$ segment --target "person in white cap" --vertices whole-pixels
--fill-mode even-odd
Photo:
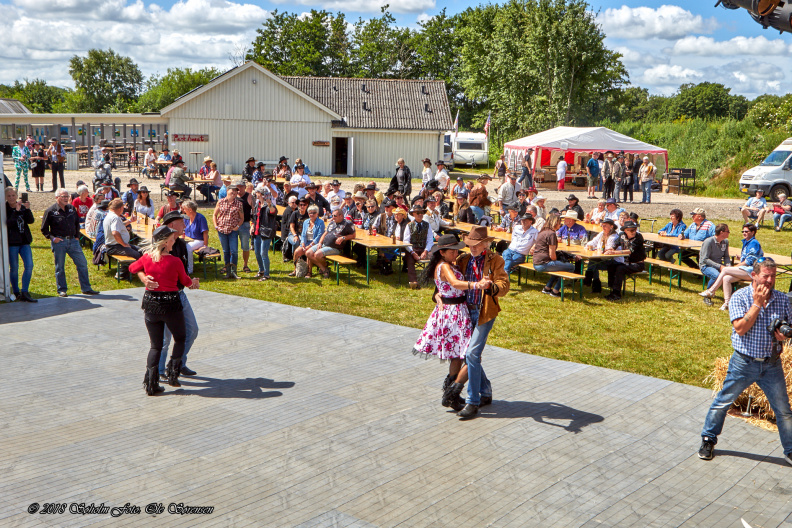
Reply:
[[[641,203],[651,203],[651,187],[655,177],[657,169],[651,162],[648,156],[643,156],[643,162],[640,168],[639,175],[643,195]]]

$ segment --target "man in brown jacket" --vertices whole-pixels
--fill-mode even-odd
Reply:
[[[455,404],[464,385],[465,377],[469,382],[465,407],[457,413],[464,420],[474,418],[478,413],[479,407],[492,403],[492,386],[481,365],[481,356],[489,334],[500,311],[498,299],[508,293],[510,285],[508,274],[504,270],[505,263],[502,257],[489,249],[493,238],[488,236],[487,227],[477,226],[465,237],[465,243],[470,247],[470,253],[461,254],[457,260],[457,266],[462,272],[466,281],[477,282],[483,279],[490,279],[491,285],[485,290],[469,290],[465,292],[473,330],[466,354],[466,367],[461,370],[455,383],[450,385],[444,397],[444,403]]]

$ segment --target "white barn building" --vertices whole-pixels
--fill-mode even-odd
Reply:
[[[245,160],[251,156],[271,164],[282,156],[290,157],[290,164],[298,157],[315,173],[362,177],[391,176],[397,159],[401,157],[419,174],[422,158],[442,159],[444,132],[453,125],[444,81],[354,79],[346,78],[278,77],[253,61],[223,74],[207,84],[181,97],[160,112],[169,122],[170,144],[184,153],[199,150],[212,156],[221,171],[230,163],[234,173],[239,173]]]
[[[57,134],[69,153],[85,150],[100,142],[121,148],[135,147],[140,151],[152,145],[158,151],[166,144],[173,150],[178,149],[191,170],[197,170],[205,155],[211,156],[222,173],[240,174],[246,159],[252,156],[266,163],[269,169],[282,155],[290,158],[291,165],[299,156],[314,174],[365,177],[388,177],[394,174],[397,159],[403,157],[415,176],[420,178],[421,160],[428,157],[434,161],[442,159],[444,132],[453,126],[444,81],[295,77],[279,77],[252,61],[223,73],[207,84],[184,95],[158,113],[148,114],[30,114],[0,115],[0,139],[7,140],[30,133],[42,141]],[[77,168],[76,158],[67,167]]]

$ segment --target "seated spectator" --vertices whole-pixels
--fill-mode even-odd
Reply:
[[[618,206],[616,201],[613,197],[605,200],[605,206],[606,212],[603,218],[608,218],[617,222],[622,212],[625,212],[625,210]]]
[[[628,221],[624,224],[619,244],[622,249],[614,252],[626,255],[626,262],[609,261],[607,265],[608,273],[608,283],[612,292],[605,298],[610,301],[617,301],[621,299],[621,294],[626,276],[632,274],[644,271],[646,255],[643,236],[638,231],[638,225],[634,222]]]
[[[534,221],[534,217],[529,213],[519,217],[519,222],[515,224],[512,233],[512,240],[508,247],[503,252],[502,256],[505,262],[505,270],[508,275],[515,267],[525,261],[533,246],[539,232],[533,227]]]
[[[714,224],[706,219],[706,211],[699,207],[694,209],[692,213],[693,221],[678,238],[683,239],[687,239],[702,242],[708,238],[715,235],[715,228]],[[682,262],[691,267],[698,267],[691,257],[696,253],[691,250],[686,250],[682,252]]]
[[[296,158],[294,168],[295,172],[298,165],[302,165],[304,170],[305,175],[311,175],[312,173],[309,167],[303,163],[302,159],[300,158]]]
[[[753,220],[757,226],[762,224],[767,208],[767,202],[763,195],[764,191],[761,189],[757,189],[754,197],[749,198],[744,205],[740,209],[745,222],[747,223]]]
[[[404,265],[407,269],[408,281],[412,289],[419,289],[418,281],[415,267],[416,263],[429,258],[429,254],[434,244],[435,234],[430,225],[424,218],[426,211],[422,206],[414,206],[409,212],[413,216],[413,220],[408,223],[400,239],[404,242],[410,245],[403,250]],[[399,209],[399,216],[404,213]],[[402,230],[397,228],[397,232]]]
[[[147,217],[153,219],[155,218],[155,209],[153,205],[153,202],[150,197],[150,192],[146,186],[141,186],[138,191],[138,196],[134,203],[134,214],[137,216]]]
[[[185,235],[194,240],[187,242],[187,246],[191,254],[202,247],[208,246],[209,238],[209,232],[208,223],[204,215],[197,211],[197,204],[193,201],[187,200],[182,205],[182,211],[185,217]],[[192,262],[192,257],[189,261]],[[192,264],[189,268],[192,269]]]
[[[581,241],[586,240],[588,235],[586,229],[581,225],[577,224],[578,216],[574,209],[567,209],[565,213],[561,216],[563,223],[557,231],[557,235],[559,239],[572,241],[573,240]]]
[[[709,280],[707,287],[711,288],[719,276],[722,269],[730,265],[729,248],[729,243],[728,238],[730,230],[727,224],[722,223],[715,226],[715,236],[706,239],[700,248],[699,267],[701,271]],[[705,304],[712,305],[712,301],[710,297],[704,297]]]
[[[596,208],[586,214],[586,221],[592,223],[599,224],[605,217],[608,211],[605,209],[606,201],[605,199],[599,199]]]
[[[140,251],[137,247],[130,245],[130,233],[127,227],[131,222],[124,219],[123,214],[124,203],[119,199],[113,199],[108,206],[108,213],[103,222],[103,227],[105,235],[105,241],[106,253],[109,255],[121,255],[139,259],[141,255]],[[119,278],[124,279],[128,277],[128,271],[122,269],[121,274]]]
[[[559,260],[557,253],[558,239],[556,232],[561,225],[561,220],[559,216],[553,215],[549,215],[544,226],[543,230],[538,233],[531,251],[534,267],[538,272],[557,272],[562,271],[573,272],[575,268],[574,264]],[[560,287],[562,283],[562,279],[551,276],[541,292],[555,297],[560,297]]]
[[[447,201],[446,203],[445,196],[439,191],[435,191],[433,195],[436,201],[436,206],[442,218],[451,218],[451,207]]]
[[[172,172],[168,184],[170,189],[173,191],[179,191],[185,199],[189,198],[192,189],[187,182],[190,180],[184,169],[184,164],[183,160],[177,160],[173,162]]]
[[[207,157],[209,160],[209,170],[204,174],[200,174],[201,178],[206,180],[210,183],[205,183],[198,186],[198,190],[202,193],[207,204],[215,203],[212,197],[212,193],[218,192],[223,185],[222,178],[217,168],[217,164]],[[201,172],[205,169],[207,165],[201,166]]]
[[[107,200],[109,201],[116,198],[120,198],[120,195],[117,189],[108,181],[103,181],[98,191],[102,196],[102,200]]]
[[[319,243],[307,250],[306,257],[310,267],[316,265],[324,278],[329,278],[329,271],[326,257],[340,254],[345,243],[355,238],[356,232],[353,223],[343,217],[343,213],[339,208],[332,212],[331,219],[325,231],[320,238]],[[337,195],[332,199],[338,199]]]
[[[745,223],[742,229],[743,240],[739,263],[735,266],[725,266],[721,267],[719,275],[711,287],[699,294],[703,297],[712,298],[719,287],[723,286],[724,298],[724,303],[719,309],[723,311],[728,311],[728,306],[732,291],[732,283],[742,281],[752,281],[751,273],[754,265],[758,259],[763,259],[763,251],[760,244],[755,237],[757,226],[751,223]]]
[[[72,204],[78,214],[81,224],[85,224],[87,213],[93,205],[93,201],[90,195],[88,187],[85,185],[78,186],[77,192],[78,196],[72,200]]]
[[[435,239],[437,239],[442,230],[450,225],[447,221],[442,218],[440,211],[437,207],[437,201],[435,197],[431,196],[426,199],[426,204],[425,206],[419,203],[413,205],[414,209],[416,207],[425,209],[424,220],[428,222],[435,236]]]
[[[538,215],[537,206],[533,205],[529,205],[526,209],[526,214],[531,214],[535,220],[533,226],[539,233],[545,225],[545,218]]]
[[[325,226],[324,222],[319,216],[319,208],[315,205],[311,205],[308,209],[308,219],[303,223],[299,247],[295,247],[294,254],[295,270],[288,276],[296,276],[296,264],[307,252],[310,249],[318,248],[319,242],[325,230]],[[308,271],[305,278],[312,278],[312,265],[309,263]]]
[[[183,157],[181,155],[179,150],[178,149],[174,149],[172,154],[172,158],[171,160],[174,165],[178,162],[184,163]]]
[[[318,186],[316,183],[309,183],[305,188],[307,192],[305,196],[311,205],[316,205],[319,211],[319,217],[322,218],[326,216],[326,212],[330,209],[330,204],[322,195],[317,192]]]
[[[257,171],[255,158],[251,156],[246,161],[244,166],[242,170],[242,179],[247,182],[252,182],[253,174]]]
[[[772,205],[774,228],[776,232],[781,231],[785,222],[792,220],[792,201],[788,200],[785,194],[782,193],[778,195],[778,203]]]
[[[282,218],[281,229],[281,238],[284,242],[284,257],[285,261],[293,260],[294,252],[301,243],[301,234],[304,223],[309,217],[307,210],[309,205],[308,200],[304,198],[297,201],[296,208],[288,217],[288,223],[284,223]],[[284,230],[286,234],[284,238]]]
[[[158,158],[158,161],[172,161],[172,157],[167,147],[164,147],[161,153]],[[170,167],[170,164],[157,164],[158,169],[160,176],[165,176],[167,171]]]
[[[267,176],[265,173],[265,164],[259,160],[255,165],[255,170],[252,174],[250,183],[254,184],[254,189],[260,183],[264,182]]]
[[[451,190],[450,195],[455,197],[460,194],[467,198],[469,191],[465,186],[464,181],[462,177],[458,177],[454,186]],[[424,164],[430,166],[431,162],[427,163]],[[428,157],[424,162],[428,161]],[[429,172],[431,175],[431,170]]]
[[[330,209],[325,211],[325,217],[329,219],[332,217],[332,213],[337,210],[342,210],[342,205],[340,197],[334,195],[330,200]]]
[[[663,227],[657,234],[661,237],[669,237],[678,238],[680,234],[683,234],[687,228],[686,224],[682,221],[683,215],[681,209],[672,209],[670,212],[670,222]],[[658,250],[657,255],[658,259],[673,263],[676,260],[675,255],[682,249],[677,246],[664,245]]]
[[[531,205],[535,205],[537,212],[535,216],[538,225],[538,218],[545,219],[547,214],[545,205],[546,203],[546,198],[542,195],[538,195],[531,201]]]
[[[582,208],[579,204],[579,199],[573,194],[569,194],[566,199],[568,203],[561,211],[562,215],[563,214],[570,210],[574,211],[577,215],[577,220],[584,220],[585,214]]]
[[[168,212],[175,211],[179,211],[181,210],[178,199],[179,197],[178,193],[170,191],[166,194],[167,203],[160,208],[156,215],[156,222],[161,223],[163,218]]]
[[[302,199],[307,193],[306,187],[311,183],[311,179],[305,172],[305,167],[301,164],[297,164],[295,167],[295,172],[291,174],[289,179],[292,189],[298,193],[298,199]]]
[[[131,178],[128,184],[127,183],[128,190],[124,192],[121,198],[124,203],[124,210],[125,214],[131,214],[134,210],[134,204],[137,198],[139,190],[139,183],[136,178]]]
[[[144,167],[142,172],[145,177],[150,178],[157,178],[158,170],[156,162],[157,157],[155,152],[153,148],[149,148],[144,158]]]
[[[616,231],[615,222],[611,219],[606,218],[601,221],[602,231],[592,240],[585,245],[587,249],[603,254],[612,254],[620,249],[620,237]],[[607,269],[608,263],[606,260],[592,260],[587,267],[583,284],[592,287],[592,293],[600,293],[602,290],[599,271]],[[623,263],[623,257],[617,257],[613,260]]]
[[[218,191],[217,196],[218,201],[227,197],[228,188],[231,183],[231,178],[226,178],[221,180],[222,184]]]
[[[476,224],[476,217],[467,200],[464,195],[456,195],[456,200],[454,205],[453,218],[454,222],[459,222],[472,224]]]
[[[291,197],[296,197],[299,201],[299,193],[293,189],[291,182],[284,182],[283,185],[282,197],[283,203],[276,201],[276,205],[284,205],[288,202]],[[278,200],[280,200],[282,196],[278,195]]]
[[[274,171],[276,178],[280,178],[287,181],[291,180],[293,174],[291,169],[288,163],[288,158],[284,156],[280,156],[278,167]],[[302,163],[294,165],[298,168],[301,164],[304,171],[305,167]]]
[[[408,205],[405,201],[403,194],[397,191],[393,193],[393,200],[396,204],[396,207],[403,209],[409,213],[410,209]]]
[[[99,229],[107,213],[107,211],[110,201],[108,200],[104,200],[102,196],[97,194],[94,199],[94,204],[86,215],[85,227],[87,235],[91,238],[96,239]]]

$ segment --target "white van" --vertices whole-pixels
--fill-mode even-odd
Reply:
[[[753,196],[758,188],[763,190],[766,197],[776,202],[780,192],[792,197],[792,138],[788,138],[764,159],[761,164],[745,171],[741,177],[739,183],[741,192]]]
[[[488,161],[488,145],[487,136],[482,133],[460,132],[454,137],[455,133],[452,130],[446,133],[446,144],[452,145],[453,153],[453,164],[476,166],[474,165],[486,165]]]

